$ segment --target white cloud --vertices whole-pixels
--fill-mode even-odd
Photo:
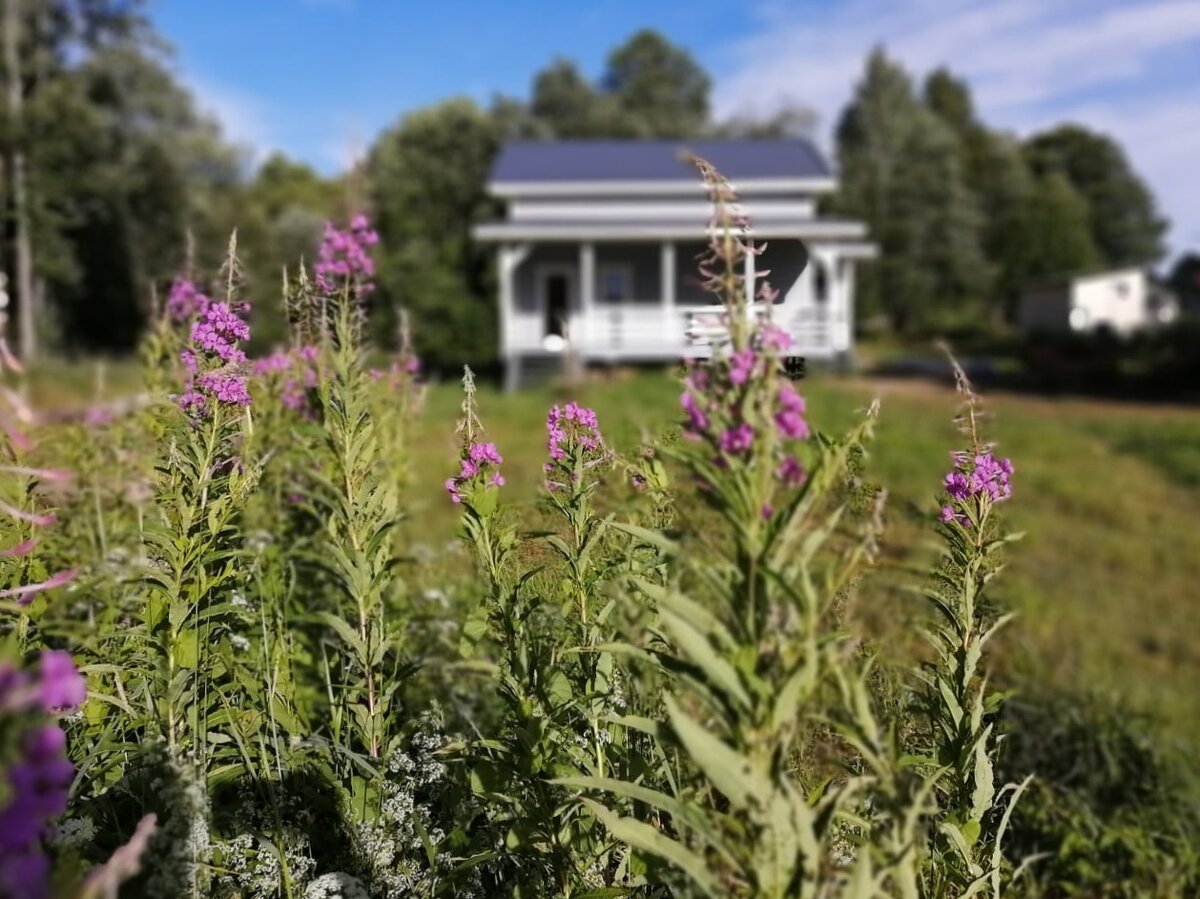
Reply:
[[[1170,74],[1171,61],[1187,53],[1200,56],[1200,4],[1192,0],[1148,0],[1132,3],[1115,0],[995,0],[920,0],[900,5],[871,0],[849,0],[845,3],[797,8],[776,3],[762,9],[760,31],[732,48],[731,74],[717,85],[716,105],[719,113],[766,112],[790,99],[812,105],[830,131],[861,73],[865,54],[880,43],[918,77],[942,64],[970,81],[981,116],[990,123],[1024,132],[1068,119],[1109,132],[1122,141],[1136,168],[1146,177],[1175,226],[1170,239],[1175,250],[1200,245],[1200,179],[1194,175],[1195,160],[1200,158],[1200,91]]]
[[[216,118],[220,122],[224,136],[249,151],[255,163],[261,162],[273,150],[281,146],[270,124],[275,116],[268,103],[257,97],[208,79],[188,74],[183,80],[193,95],[200,110]]]

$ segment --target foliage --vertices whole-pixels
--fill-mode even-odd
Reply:
[[[1132,169],[1121,147],[1112,139],[1076,125],[1063,125],[1035,135],[1027,141],[1025,151],[1034,172],[1042,175],[1053,172],[1061,173],[1085,200],[1089,211],[1089,229],[1103,264],[1109,267],[1147,265],[1156,261],[1163,255],[1162,239],[1168,223],[1157,212],[1153,196]]]
[[[863,299],[870,314],[881,310],[896,328],[913,331],[945,318],[938,310],[972,305],[994,321],[1012,313],[1018,293],[1033,280],[1106,266],[1144,265],[1160,257],[1165,226],[1150,194],[1113,139],[1073,126],[1062,126],[1021,141],[991,129],[978,118],[967,85],[943,68],[931,72],[918,99],[904,70],[878,48],[867,59],[863,78],[838,123],[837,148],[842,180],[836,208],[866,220],[882,254],[881,262],[863,278]]]

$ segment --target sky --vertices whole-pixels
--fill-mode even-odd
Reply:
[[[942,64],[969,82],[982,120],[1021,135],[1070,120],[1117,137],[1173,224],[1167,240],[1173,253],[1200,249],[1200,0],[610,0],[151,0],[151,18],[174,50],[174,68],[205,108],[221,120],[226,132],[260,157],[278,149],[327,173],[336,172],[407,111],[459,94],[487,101],[497,93],[526,97],[532,76],[556,56],[574,60],[589,77],[601,74],[607,52],[641,27],[656,28],[691,52],[714,78],[713,98],[716,116],[766,114],[788,102],[810,107],[820,115],[820,142],[828,150],[833,126],[860,76],[866,52],[880,43],[918,79]]]

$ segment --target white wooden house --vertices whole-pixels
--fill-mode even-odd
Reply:
[[[1140,331],[1169,324],[1178,316],[1178,305],[1174,297],[1154,283],[1142,268],[1129,268],[1066,277],[1030,285],[1022,292],[1018,309],[1017,325],[1025,333],[1085,333],[1107,330],[1121,337]]]
[[[751,238],[767,245],[763,253],[747,258],[747,273],[762,272],[779,294],[771,318],[793,335],[790,355],[812,359],[846,358],[853,345],[854,262],[875,255],[862,223],[818,216],[817,199],[837,186],[829,165],[808,141],[790,140],[661,141],[592,140],[510,143],[502,149],[489,180],[490,193],[507,202],[507,218],[476,227],[475,238],[497,244],[502,354],[510,387],[516,384],[526,361],[560,354],[568,348],[587,361],[663,361],[705,354],[705,341],[696,339],[718,300],[700,287],[695,261],[707,242],[713,209],[694,168],[683,159],[686,151],[710,160],[732,183],[752,224]]]

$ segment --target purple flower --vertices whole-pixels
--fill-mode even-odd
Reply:
[[[754,435],[753,427],[744,422],[728,429],[721,436],[719,443],[721,451],[729,455],[733,455],[749,451],[753,445]]]
[[[792,337],[787,331],[775,325],[769,323],[762,326],[758,335],[759,342],[764,349],[776,354],[781,353],[789,348],[793,342]]]
[[[788,455],[779,465],[776,472],[777,476],[783,484],[789,487],[799,487],[805,482],[807,475],[802,465],[794,455]]]
[[[1008,458],[998,459],[989,451],[972,454],[962,451],[957,451],[951,454],[955,469],[946,474],[942,486],[952,502],[943,506],[940,512],[940,520],[944,522],[956,521],[964,525],[970,525],[972,518],[962,506],[972,499],[986,496],[990,502],[1004,501],[1012,495],[1011,478],[1015,468]]]
[[[69,653],[61,650],[42,651],[39,662],[40,690],[40,701],[43,708],[47,713],[76,710],[86,699],[86,682],[79,673]]]
[[[178,323],[187,322],[204,312],[212,301],[190,280],[179,276],[173,281],[168,293],[165,308],[169,318]]]
[[[731,356],[730,363],[729,380],[732,384],[740,386],[746,384],[752,375],[757,362],[757,354],[753,349],[747,348],[736,352]]]
[[[373,278],[375,271],[375,264],[368,252],[368,247],[378,244],[379,238],[364,214],[360,213],[352,217],[349,230],[344,231],[327,222],[314,270],[317,287],[326,294],[338,291],[344,282],[351,281],[358,296],[364,296],[374,289]]]
[[[218,405],[248,406],[251,400],[245,375],[241,373],[247,359],[238,343],[250,339],[249,327],[228,304],[209,301],[191,329],[191,345],[181,353],[181,360],[188,372],[187,389],[178,399],[178,404],[192,419],[198,419]]]
[[[36,899],[49,895],[49,866],[42,849],[42,838],[50,836],[50,821],[65,811],[74,769],[66,756],[66,740],[63,731],[55,724],[43,724],[25,733],[18,744],[21,757],[8,768],[9,802],[0,812],[0,895],[28,897]]]
[[[778,388],[776,399],[779,409],[775,414],[775,423],[781,434],[786,437],[793,439],[804,439],[809,436],[810,430],[804,415],[806,408],[805,399],[798,394],[790,382],[782,381]]]
[[[460,468],[458,476],[447,479],[443,485],[449,494],[452,502],[456,504],[463,502],[464,492],[479,486],[486,488],[500,487],[505,484],[505,480],[498,470],[492,469],[505,461],[494,443],[476,442],[466,448],[460,460]]]

